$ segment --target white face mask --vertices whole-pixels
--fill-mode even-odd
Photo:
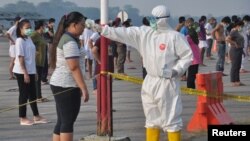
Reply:
[[[47,33],[49,30],[46,26],[43,31],[45,33]]]
[[[250,22],[244,21],[244,25],[248,25],[249,23]]]
[[[33,29],[29,28],[24,30],[24,34],[27,36],[31,36],[34,31]]]
[[[224,27],[224,31],[227,31],[227,28],[230,26],[228,24],[224,24],[223,27]]]
[[[157,30],[159,25],[159,27],[166,26],[167,24],[167,18],[170,16],[165,16],[163,17],[147,17],[147,19],[149,22],[151,27],[155,30]]]
[[[197,27],[196,30],[197,33],[200,32],[200,27]]]
[[[240,32],[244,31],[243,30],[242,27],[239,27],[238,30]]]
[[[229,25],[228,24],[224,24],[224,28],[228,28]]]
[[[152,30],[157,30],[157,19],[154,17],[147,17],[148,22],[149,21],[151,29],[152,28],[154,29]]]

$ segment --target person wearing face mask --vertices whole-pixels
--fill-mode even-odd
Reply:
[[[250,16],[246,15],[247,16],[244,16],[242,20],[243,20],[244,25],[242,31],[240,32],[241,34],[244,38],[244,47],[243,51],[242,62],[241,66],[240,73],[248,73],[249,71],[245,69],[245,66],[247,62],[247,58],[249,57],[248,50],[249,43],[250,27],[250,23],[249,25],[250,20]]]
[[[180,32],[181,28],[185,25],[185,22],[186,20],[184,16],[180,16],[178,20],[179,20],[179,22],[175,29],[176,31]]]
[[[87,102],[89,98],[88,90],[85,82],[83,78],[84,68],[82,67],[84,64],[80,53],[80,44],[79,37],[82,33],[85,27],[85,22],[86,18],[81,13],[77,12],[72,12],[61,17],[57,30],[54,37],[52,51],[51,66],[54,71],[51,77],[50,82],[51,89],[56,103],[57,118],[57,122],[54,129],[52,140],[55,141],[73,141],[73,132],[74,124],[76,120],[80,110],[81,104],[81,97],[83,97],[84,102]]]
[[[44,65],[41,78],[42,84],[48,84],[48,77],[47,79],[48,73],[50,73],[51,73],[52,70],[50,70],[50,72],[49,71],[49,63],[51,62],[50,58],[51,54],[52,44],[54,36],[54,28],[55,20],[54,18],[50,18],[47,25],[44,30],[47,32],[44,32],[44,37],[47,42],[46,52],[47,52],[46,56],[45,57],[45,65]]]
[[[243,17],[244,27],[244,31],[246,32],[247,36],[247,49],[246,50],[247,54],[245,54],[249,57],[250,56],[248,52],[250,52],[250,15],[246,15]],[[250,61],[250,58],[248,58],[248,61]]]
[[[49,122],[46,119],[39,115],[37,104],[35,100],[36,100],[36,84],[35,80],[36,70],[36,64],[35,60],[36,52],[36,48],[32,41],[30,37],[33,32],[29,20],[25,19],[21,19],[21,20],[17,25],[17,36],[15,49],[16,55],[15,64],[13,69],[13,73],[14,73],[17,79],[19,91],[19,105],[22,105],[28,102],[33,102],[30,105],[34,116],[33,121],[28,119],[26,115],[26,109],[27,109],[26,105],[24,106],[20,106],[19,109],[20,125],[31,125],[39,123],[45,123]]]
[[[195,24],[193,18],[189,18],[186,20],[188,27],[188,35],[186,35],[187,40],[191,48],[193,55],[192,65],[190,65],[187,72],[188,72],[187,79],[187,88],[191,88],[195,89],[195,83],[196,75],[198,72],[199,68],[199,64],[201,63],[199,45],[198,47],[199,42],[198,35],[197,31],[200,26],[199,23]]]
[[[86,56],[85,54],[85,62],[87,66],[88,74],[88,79],[92,79],[93,75],[92,70],[93,59],[94,61],[93,55],[90,48],[88,43],[90,38],[93,34],[94,33],[93,29],[94,25],[94,21],[90,19],[87,19],[85,23],[86,26],[83,32],[79,38],[80,39],[81,47],[82,52],[85,52]]]
[[[204,57],[205,51],[208,46],[206,40],[206,34],[205,25],[207,18],[206,20],[206,16],[201,16],[200,20],[199,18],[199,23],[200,31],[198,32],[199,38],[199,43],[198,47],[199,45],[201,55],[199,56],[201,56],[200,60],[201,58],[201,64],[199,65],[203,66],[206,66],[203,61],[204,59]]]
[[[185,36],[186,38],[188,34],[188,27],[190,26],[190,22],[187,22],[185,19],[184,25],[182,27],[179,32]],[[181,81],[187,81],[187,73],[185,72],[181,77]]]
[[[16,31],[17,25],[19,21],[22,18],[18,16],[19,17],[17,17],[14,19],[15,23],[6,33],[6,35],[9,41],[10,46],[9,49],[10,62],[9,67],[10,78],[8,79],[13,80],[15,79],[14,75],[12,71],[14,66],[15,56],[15,42],[17,37],[16,36]]]
[[[211,34],[211,33],[213,29],[213,25],[215,24],[216,20],[214,17],[211,17],[208,21],[205,26],[206,32],[206,39],[208,47],[206,49],[206,55],[207,59],[211,60],[215,59],[210,56],[212,56],[211,51],[213,43],[213,38]]]
[[[240,22],[235,23],[233,27],[233,28],[228,36],[227,35],[226,41],[231,44],[230,54],[232,62],[230,73],[230,75],[232,86],[239,86],[244,85],[244,84],[240,82],[240,70],[242,58],[243,51],[244,45],[244,38],[241,34],[240,31],[241,33],[244,24],[242,21],[238,21]]]
[[[36,61],[37,79],[36,83],[37,95],[37,102],[45,102],[50,101],[46,98],[44,98],[42,97],[41,84],[42,73],[45,65],[46,58],[46,53],[47,43],[43,35],[48,32],[48,28],[45,28],[45,25],[43,20],[38,20],[40,21],[35,21],[35,32],[32,33],[31,38],[33,42],[36,47]]]
[[[218,51],[218,57],[216,65],[216,71],[218,71],[222,72],[223,76],[227,76],[224,72],[225,57],[226,51],[226,44],[225,40],[226,36],[225,35],[226,29],[230,23],[231,21],[230,17],[225,17],[220,21],[222,22],[216,25],[216,26],[211,33],[211,34],[216,41],[216,43]]]
[[[143,82],[141,93],[143,108],[146,119],[145,128],[146,126],[146,141],[159,141],[160,133],[161,128],[167,134],[169,141],[181,141],[181,130],[183,125],[181,116],[182,110],[182,103],[180,95],[180,78],[190,65],[193,57],[191,49],[184,36],[170,27],[168,23],[170,12],[168,8],[162,4],[153,8],[152,13],[153,17],[148,18],[150,26],[145,26],[137,27],[133,26],[128,28],[122,27],[117,27],[117,28],[105,26],[102,31],[102,35],[112,40],[128,44],[135,48],[140,54],[143,60],[143,64],[147,71],[147,75]]]

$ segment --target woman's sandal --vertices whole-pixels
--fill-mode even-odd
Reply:
[[[47,119],[43,118],[35,119],[34,117],[34,124],[42,124],[49,123],[49,121]]]
[[[39,98],[41,99],[37,99],[37,103],[49,102],[49,99],[45,98]]]
[[[27,119],[23,121],[21,118],[20,123],[20,125],[30,126],[34,124],[35,123]]]

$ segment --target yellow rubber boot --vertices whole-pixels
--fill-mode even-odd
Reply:
[[[168,141],[181,141],[181,132],[179,131],[175,132],[168,132]]]
[[[160,137],[160,129],[156,128],[147,128],[146,131],[146,141],[159,141]]]

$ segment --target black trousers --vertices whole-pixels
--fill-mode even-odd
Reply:
[[[241,48],[237,48],[231,47],[230,51],[229,51],[231,59],[231,67],[230,74],[231,82],[240,82],[240,71],[242,59],[243,49]]]
[[[45,62],[44,66],[42,70],[41,81],[46,82],[49,80],[47,78],[48,74],[48,68],[49,70],[48,65],[48,56],[47,51],[48,53],[48,48],[46,45],[46,51],[45,58]]]
[[[121,46],[117,46],[117,51],[118,55],[117,60],[117,73],[124,73],[124,67],[126,59],[126,56],[127,50],[125,46],[125,45]]]
[[[204,58],[205,50],[206,50],[204,46],[203,48],[199,48],[201,49],[201,63],[204,64],[204,63],[203,60],[204,62]]]
[[[36,89],[35,74],[31,74],[29,75],[30,79],[30,83],[24,83],[24,76],[23,74],[19,74],[15,73],[15,77],[16,76],[19,89],[19,105],[21,105],[27,103],[29,99],[29,102],[37,100],[36,99]],[[37,104],[38,103],[34,102],[30,104],[34,117],[35,116],[39,115]],[[19,107],[19,117],[26,117],[26,113],[27,107],[26,105]]]
[[[42,98],[41,85],[41,81],[43,69],[43,67],[36,66],[37,72],[37,76],[38,78],[36,82],[36,93],[37,99],[38,99]]]
[[[213,43],[213,39],[207,39],[208,48],[207,46],[206,51],[206,57],[210,57],[211,55],[211,51]]]
[[[60,135],[60,133],[72,133],[73,131],[73,129],[74,123],[79,113],[81,102],[81,92],[79,88],[71,88],[73,87],[67,88],[59,87],[51,85],[51,89],[53,94],[59,94],[54,96],[54,97],[56,104],[57,118],[57,122],[54,129],[54,134]]]
[[[196,74],[198,73],[199,65],[200,64],[195,64],[197,65],[190,65],[188,69],[187,84],[187,88],[191,88],[195,89],[195,84]]]
[[[114,60],[113,56],[108,55],[110,56],[108,56],[108,61],[107,65],[108,65],[107,71],[114,73],[114,63],[113,58]],[[98,63],[95,59],[94,64],[94,76],[98,75],[100,72],[101,67],[100,69],[100,64],[98,64]],[[96,77],[94,77],[92,83],[93,81],[93,90],[96,90],[97,88],[97,81]]]

